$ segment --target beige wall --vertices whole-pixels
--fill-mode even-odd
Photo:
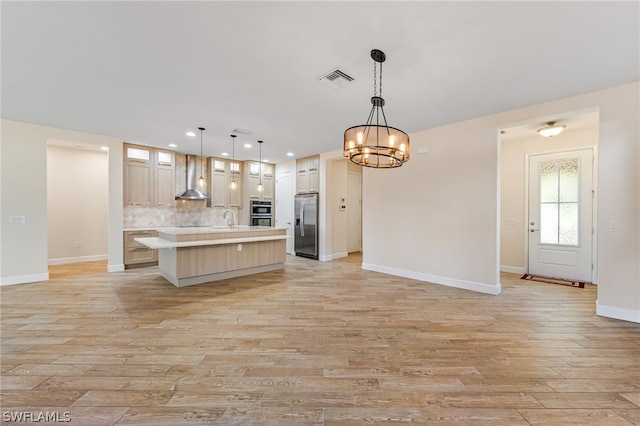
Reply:
[[[48,145],[47,153],[47,184],[48,256],[49,264],[57,264],[107,259],[108,243],[108,158],[107,152]]]
[[[526,221],[525,202],[526,184],[525,167],[528,154],[544,153],[579,147],[590,147],[597,146],[598,140],[598,128],[575,130],[568,128],[562,134],[550,139],[533,133],[530,137],[515,140],[503,141],[501,145],[501,185],[500,260],[501,270],[506,272],[525,273],[525,249]],[[516,222],[508,223],[510,218]]]
[[[597,211],[599,281],[597,305],[594,310],[600,315],[640,322],[640,166],[639,103],[640,83],[629,84],[418,132],[411,134],[413,159],[402,168],[389,170],[364,170],[363,201],[363,268],[494,294],[501,291],[499,279],[499,178],[500,158],[498,129],[505,128],[537,118],[545,119],[569,112],[598,109],[600,115],[598,157],[599,170]],[[609,221],[619,221],[620,232],[609,232]],[[428,146],[428,154],[416,155],[419,146]]]
[[[334,160],[332,167],[331,184],[328,188],[327,201],[327,208],[332,212],[333,220],[331,230],[333,243],[331,253],[333,259],[347,256],[348,252],[347,247],[348,238],[347,211],[339,211],[340,201],[342,198],[347,199],[347,160],[343,158],[339,160]]]
[[[61,139],[109,147],[109,202],[108,271],[123,270],[122,224],[123,195],[122,190],[122,140],[115,138],[7,120],[2,120],[0,158],[1,195],[0,240],[0,285],[38,281],[48,279],[47,230],[47,139]],[[26,224],[9,224],[9,216],[26,216]],[[26,158],[28,167],[24,167]]]

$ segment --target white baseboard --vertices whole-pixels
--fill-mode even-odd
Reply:
[[[323,255],[319,256],[319,260],[325,262],[334,260],[340,258],[346,257],[348,256],[348,252],[339,252],[341,253],[337,253],[329,255]]]
[[[602,305],[596,300],[596,314],[600,316],[621,320],[628,321],[636,323],[640,323],[640,310],[636,310],[617,307]]]
[[[124,264],[108,264],[107,267],[107,272],[109,273],[118,272],[122,272],[126,269],[125,268]]]
[[[502,272],[518,274],[522,274],[521,275],[525,273],[525,268],[521,267],[517,267],[504,265],[500,265],[500,271]]]
[[[497,295],[501,293],[501,284],[494,284],[496,285],[475,282],[440,276],[404,270],[382,266],[365,263],[362,264],[362,269],[394,275],[442,285],[464,289],[488,294]]]
[[[60,265],[64,264],[77,263],[97,261],[107,260],[109,255],[105,254],[104,255],[100,255],[84,256],[63,258],[49,259],[48,261],[48,265]]]
[[[4,277],[0,278],[0,286],[9,285],[38,282],[43,281],[49,281],[49,272],[46,273],[36,274],[20,275],[22,276]]]

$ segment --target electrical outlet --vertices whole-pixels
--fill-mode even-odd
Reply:
[[[10,216],[10,224],[25,224],[26,222],[26,217],[24,216]]]
[[[76,241],[76,248],[81,248],[83,245],[83,241]]]
[[[237,250],[238,252],[242,251],[242,244],[238,244],[237,246]]]
[[[609,228],[610,232],[618,232],[619,230],[619,222],[617,221],[610,221]]]

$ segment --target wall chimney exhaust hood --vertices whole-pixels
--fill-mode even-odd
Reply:
[[[186,160],[187,164],[185,177],[187,190],[180,194],[176,195],[175,200],[208,200],[209,198],[206,194],[197,189],[197,182],[198,178],[197,173],[197,157],[193,155],[187,155]]]

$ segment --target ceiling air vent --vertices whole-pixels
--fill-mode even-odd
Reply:
[[[317,78],[319,81],[331,87],[336,89],[341,88],[353,81],[353,78],[339,69],[335,69]]]
[[[250,130],[240,128],[236,128],[231,131],[234,134],[247,135],[251,135],[249,134],[254,133]]]

